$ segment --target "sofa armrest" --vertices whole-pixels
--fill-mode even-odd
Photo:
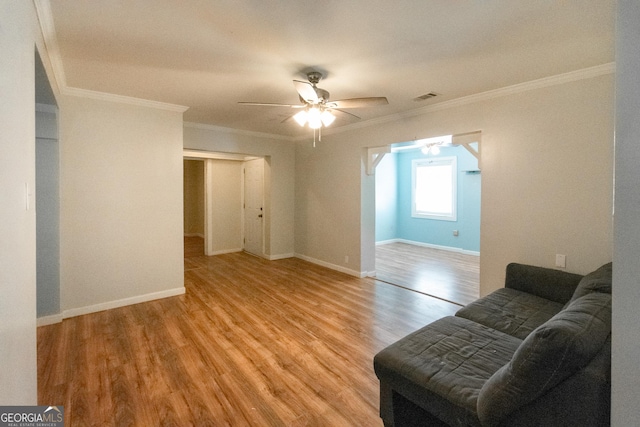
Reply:
[[[588,365],[535,401],[511,414],[505,424],[511,426],[525,427],[548,426],[554,425],[588,427],[610,427],[611,395],[611,335],[607,341],[601,350]]]
[[[582,275],[541,267],[515,263],[509,263],[506,269],[505,287],[525,292],[556,302],[563,304],[567,303],[571,298],[578,284],[582,278]]]

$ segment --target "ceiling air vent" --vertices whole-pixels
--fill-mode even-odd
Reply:
[[[438,93],[433,92],[429,92],[429,93],[419,96],[413,99],[413,101],[420,102],[418,101],[422,101],[433,98],[439,95]]]

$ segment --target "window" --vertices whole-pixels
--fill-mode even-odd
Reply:
[[[457,221],[456,206],[457,199],[456,184],[457,168],[456,157],[442,157],[431,159],[416,159],[412,161],[412,217],[452,221]]]

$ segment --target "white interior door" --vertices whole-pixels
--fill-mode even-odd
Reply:
[[[244,185],[244,250],[255,255],[263,256],[264,252],[263,247],[264,201],[264,159],[257,159],[245,162]]]

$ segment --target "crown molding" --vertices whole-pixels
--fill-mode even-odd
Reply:
[[[615,62],[604,64],[561,74],[479,93],[442,102],[400,113],[384,116],[353,124],[325,131],[324,134],[334,134],[377,125],[399,120],[419,116],[428,113],[462,106],[543,88],[615,73]]]
[[[40,27],[45,51],[40,53],[43,63],[48,62],[51,66],[53,76],[50,76],[56,81],[51,87],[57,87],[60,92],[66,84],[66,79],[57,41],[55,29],[49,0],[33,0],[33,2]]]
[[[248,136],[253,137],[274,139],[286,141],[296,141],[297,138],[288,136],[252,131],[243,130],[232,128],[213,125],[193,122],[183,122],[184,127],[206,130],[238,135]]]
[[[103,92],[89,90],[65,86],[61,90],[61,94],[65,95],[119,103],[170,111],[184,113],[189,107],[179,105],[144,99]]]
[[[432,112],[453,108],[529,91],[592,78],[615,73],[615,62],[604,64],[531,81],[504,87],[434,104],[405,112],[384,116],[336,128],[323,128],[323,135],[330,135],[360,129],[426,114]],[[230,133],[241,134],[253,136],[276,138],[289,141],[299,142],[308,140],[309,136],[305,135],[294,137],[289,137],[272,134],[267,134],[193,123],[185,124],[185,126],[196,127],[213,130],[224,131]]]
[[[615,63],[609,63],[600,65],[535,80],[509,86],[459,98],[420,108],[403,114],[406,118],[414,115],[419,115],[422,113],[457,107],[465,105],[534,90],[582,80],[615,73]]]
[[[68,86],[67,83],[56,34],[54,22],[49,0],[33,0],[43,38],[46,51],[46,55],[50,64],[59,90],[62,95],[66,95],[120,103],[170,111],[183,113],[189,108],[184,106],[143,99],[90,90],[82,89]],[[45,52],[40,52],[41,56],[45,54]]]
[[[615,73],[615,62],[604,64],[535,80],[437,103],[405,112],[384,116],[336,128],[327,128],[322,132],[326,135],[335,134],[368,127],[422,115],[431,112],[453,108],[528,91]],[[59,90],[63,95],[67,95],[128,104],[185,113],[189,107],[125,96],[71,87],[67,86],[65,73],[59,49],[49,0],[33,0],[43,37],[47,56],[52,68]],[[297,142],[307,140],[308,135],[294,137],[258,132],[241,130],[197,123],[185,122],[184,126],[253,137],[277,139]]]

